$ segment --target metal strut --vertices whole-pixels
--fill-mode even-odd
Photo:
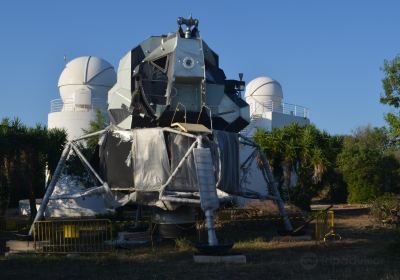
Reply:
[[[284,226],[287,231],[293,231],[293,227],[286,211],[284,207],[284,203],[280,195],[277,182],[275,181],[271,171],[270,166],[264,155],[261,150],[260,146],[250,139],[246,137],[239,134],[239,137],[245,140],[241,143],[254,147],[257,150],[262,163],[261,171],[266,182],[270,185],[270,189],[274,197],[278,207],[280,214],[283,218]]]

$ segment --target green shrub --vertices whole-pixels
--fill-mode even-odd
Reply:
[[[184,238],[177,238],[175,241],[175,246],[178,251],[190,251],[194,250],[194,248],[192,244],[188,239]]]
[[[392,193],[385,193],[385,194],[373,200],[371,204],[371,208],[370,213],[376,221],[381,222],[395,219],[394,214],[391,210],[397,209],[399,212],[400,208],[400,198],[399,196]]]
[[[398,192],[400,179],[399,174],[399,162],[396,158],[396,151],[391,148],[388,144],[389,140],[385,129],[375,128],[368,126],[356,130],[352,136],[345,137],[342,151],[338,156],[337,160],[339,169],[343,174],[343,178],[348,188],[348,202],[353,203],[366,203],[386,192]]]

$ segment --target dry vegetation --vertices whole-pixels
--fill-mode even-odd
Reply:
[[[247,264],[239,265],[213,265],[195,264],[192,260],[193,249],[189,242],[181,240],[176,243],[158,244],[153,247],[140,247],[130,250],[121,250],[110,255],[100,256],[79,256],[71,258],[59,256],[43,256],[21,257],[10,259],[1,258],[0,263],[1,279],[400,279],[400,244],[396,230],[376,226],[368,214],[368,209],[348,209],[344,208],[336,210],[336,231],[342,236],[343,240],[326,244],[318,244],[314,241],[289,242],[282,242],[272,241],[271,237],[276,234],[276,226],[270,222],[249,222],[242,224],[231,224],[222,226],[219,231],[219,238],[225,241],[236,241],[234,251],[244,253],[247,257]]]

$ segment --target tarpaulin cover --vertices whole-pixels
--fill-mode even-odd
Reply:
[[[131,154],[131,148],[132,144],[129,139],[125,134],[132,132],[123,130],[124,134],[118,133],[118,131],[109,131],[104,137],[102,144],[99,150],[100,164],[100,170],[102,177],[108,184],[110,188],[133,188],[133,168],[132,164],[128,165]]]
[[[135,189],[135,195],[128,198],[137,202],[147,203],[158,199],[158,193],[180,162],[195,140],[189,137],[173,133],[165,132],[160,128],[146,128],[144,129],[122,130],[109,131],[105,136],[100,147],[100,164],[102,176],[111,188],[124,188]],[[236,134],[223,131],[213,130],[213,141],[206,141],[205,145],[211,148],[216,182],[220,190],[230,193],[239,191],[239,142]],[[199,192],[193,153],[191,153],[167,187],[168,191]]]
[[[170,174],[170,166],[163,131],[159,128],[148,128],[144,129],[133,129],[132,153],[134,173],[134,186],[137,191],[158,191],[168,178]]]
[[[197,183],[196,172],[193,155],[193,153],[191,153],[178,172],[167,189],[173,191],[198,191]],[[190,147],[193,143],[194,139],[184,136],[176,134],[169,134],[169,139],[171,166],[171,171],[175,170],[175,169]]]

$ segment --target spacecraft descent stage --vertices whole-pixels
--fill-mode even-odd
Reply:
[[[286,230],[291,231],[292,227],[286,213],[267,161],[254,141],[238,133],[250,122],[249,106],[240,96],[245,84],[240,74],[240,80],[228,80],[219,65],[219,56],[199,37],[198,20],[191,18],[179,18],[177,32],[159,36],[152,36],[130,51],[120,60],[116,84],[108,91],[108,111],[111,124],[104,130],[73,139],[66,144],[60,160],[40,206],[35,221],[42,218],[54,188],[62,173],[63,167],[70,154],[75,153],[98,181],[100,186],[87,189],[84,194],[97,193],[102,194],[109,207],[114,208],[130,203],[141,205],[154,206],[154,220],[161,224],[165,223],[182,224],[195,219],[195,209],[200,208],[204,211],[208,232],[208,245],[213,246],[218,245],[214,227],[214,212],[222,201],[238,196],[275,200],[283,218]],[[243,187],[243,179],[247,170],[246,168],[258,155],[262,163],[260,169],[265,180],[266,195],[249,191]],[[92,166],[79,149],[78,142],[100,135],[98,159],[99,164]],[[245,145],[255,149],[243,163],[239,164],[239,145]]]

